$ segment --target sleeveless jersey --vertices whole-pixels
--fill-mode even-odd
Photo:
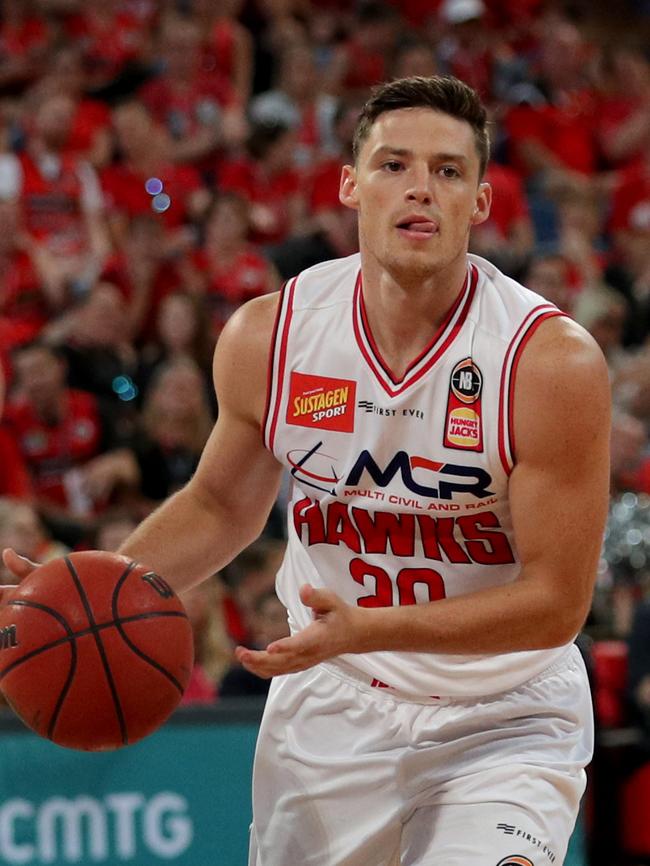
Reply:
[[[269,368],[269,387],[264,429],[265,444],[288,469],[293,479],[286,554],[277,579],[277,592],[288,610],[292,632],[309,625],[312,612],[300,602],[298,590],[305,583],[337,592],[348,604],[364,607],[418,604],[514,582],[520,570],[508,501],[508,478],[515,460],[512,420],[514,383],[519,359],[528,339],[543,320],[562,313],[552,304],[523,287],[477,256],[469,256],[465,286],[428,346],[396,381],[377,349],[365,313],[359,255],[310,267],[285,286],[280,302]],[[332,663],[358,679],[414,698],[479,696],[511,689],[543,670],[566,650],[561,648],[485,655],[382,651],[338,656]]]

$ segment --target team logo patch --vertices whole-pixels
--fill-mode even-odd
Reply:
[[[534,866],[533,862],[528,858],[524,856],[520,855],[510,855],[498,862],[497,866]]]
[[[293,370],[290,380],[290,389],[286,420],[288,424],[305,427],[352,433],[354,428],[356,381],[299,373]]]
[[[451,374],[445,422],[445,427],[443,444],[447,447],[463,450],[483,451],[481,397],[483,378],[480,370],[471,358],[465,358],[456,364]]]

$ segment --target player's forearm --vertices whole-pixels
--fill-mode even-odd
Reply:
[[[248,520],[241,519],[241,515],[232,513],[198,486],[191,483],[171,497],[142,522],[121,547],[119,552],[140,562],[163,576],[177,592],[187,589],[218,571],[259,535],[264,524],[262,515],[254,515]]]
[[[353,653],[382,650],[469,654],[498,653],[540,649],[563,645],[571,640],[582,626],[589,607],[588,593],[550,592],[547,585],[533,579],[520,578],[512,584],[491,588],[474,593],[419,605],[362,610],[358,611],[359,637]]]

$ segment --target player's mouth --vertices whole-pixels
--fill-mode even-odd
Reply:
[[[426,240],[438,233],[439,227],[438,223],[425,216],[419,215],[408,215],[407,217],[399,221],[396,226],[400,234],[404,235],[413,240]]]

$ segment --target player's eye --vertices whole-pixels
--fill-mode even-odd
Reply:
[[[396,160],[391,160],[384,162],[382,167],[389,172],[394,173],[398,172],[402,167],[402,163]]]
[[[456,167],[452,166],[443,166],[438,170],[444,177],[452,179],[458,177],[460,177],[460,173]]]

